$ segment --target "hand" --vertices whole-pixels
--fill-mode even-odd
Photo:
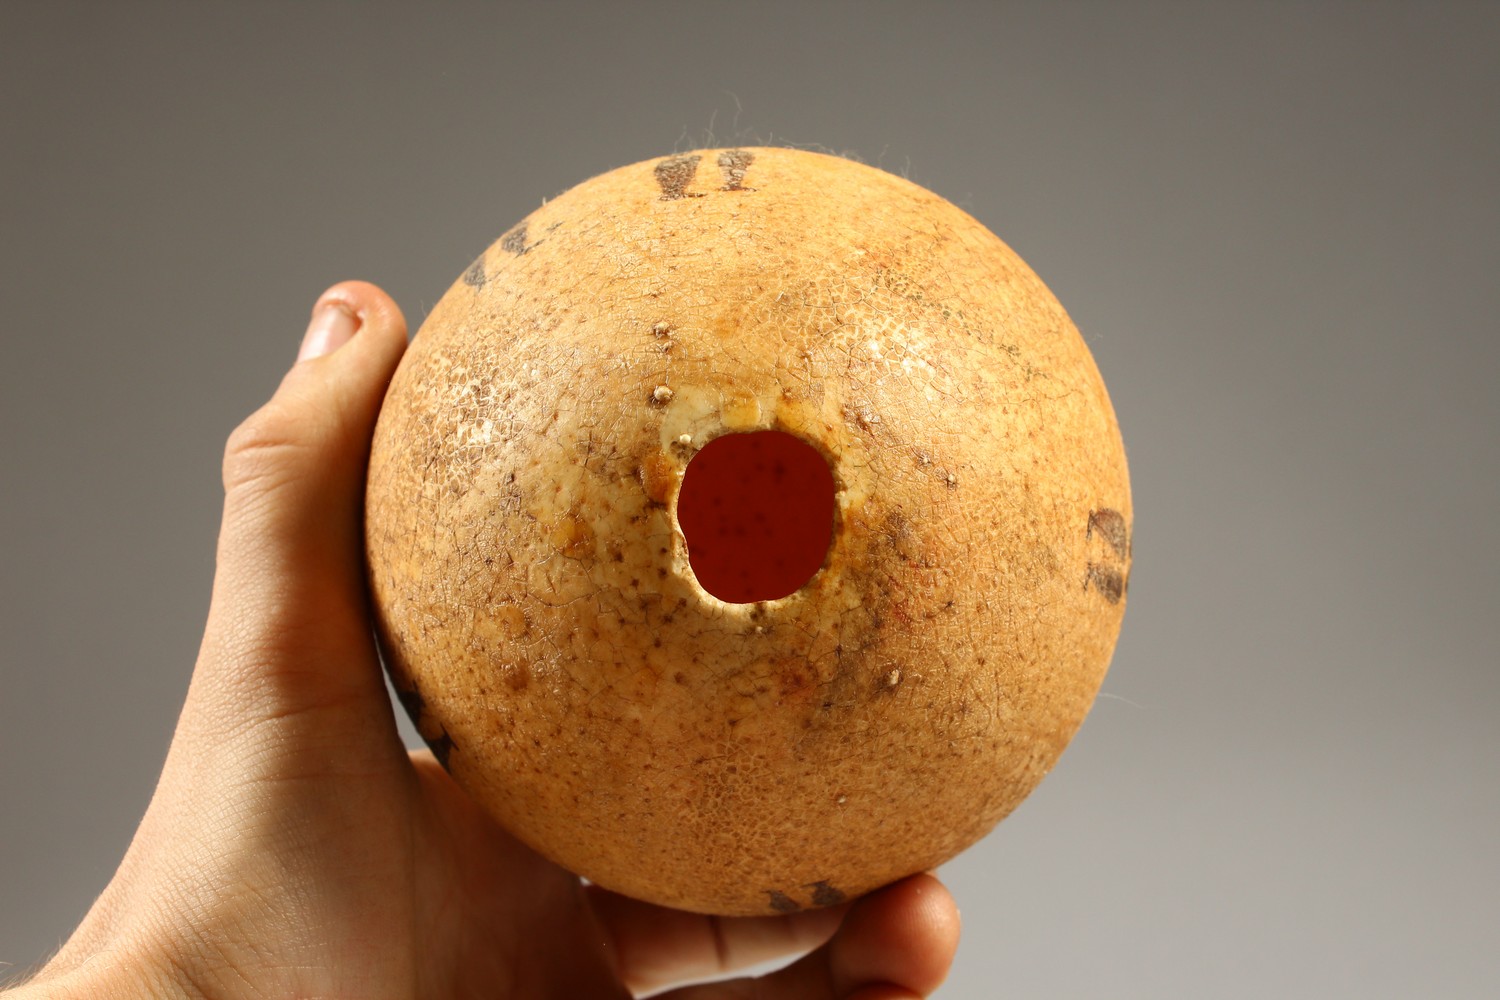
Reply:
[[[400,742],[371,638],[362,567],[361,509],[366,457],[382,393],[406,345],[405,323],[396,305],[373,285],[345,282],[320,297],[300,355],[273,398],[232,433],[224,460],[226,497],[211,608],[195,672],[157,791],[114,879],[56,958],[13,997],[337,998],[404,1000],[439,998],[622,998],[786,954],[816,949],[772,975],[674,990],[673,1000],[770,997],[881,1000],[927,995],[943,980],[956,949],[959,917],[947,891],[932,876],[916,876],[837,909],[766,918],[710,918],[639,903],[588,885],[527,849],[484,816],[426,752],[408,754]]]

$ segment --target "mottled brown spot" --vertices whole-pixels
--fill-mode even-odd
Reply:
[[[1124,595],[1126,588],[1126,580],[1119,568],[1098,563],[1089,562],[1084,585],[1086,590],[1091,584],[1112,604],[1118,603]]]
[[[483,287],[487,281],[483,255],[480,255],[464,272],[462,278],[464,283],[477,289]]]
[[[654,169],[655,178],[661,190],[660,200],[676,200],[688,197],[697,197],[701,195],[687,193],[685,189],[693,180],[701,157],[695,154],[670,157],[658,162]]]
[[[728,191],[754,191],[744,185],[745,174],[754,159],[754,153],[743,149],[734,149],[721,152],[716,161],[723,175],[725,183],[721,190]]]
[[[436,759],[447,770],[454,746],[452,739],[445,731],[438,736],[434,738],[426,738],[425,741]]]
[[[531,249],[535,244],[528,246],[527,242],[528,234],[528,224],[523,222],[505,234],[500,241],[501,249],[519,256]]]
[[[1124,516],[1119,512],[1108,507],[1090,511],[1086,533],[1086,538],[1091,538],[1097,533],[1110,545],[1118,556],[1125,558],[1129,553],[1128,528]]]
[[[819,881],[809,886],[813,890],[812,897],[813,904],[820,907],[838,905],[846,900],[846,894],[834,887],[827,881]]]
[[[792,913],[801,909],[801,905],[781,891],[773,890],[767,890],[770,909],[778,913]]]
[[[413,724],[417,724],[425,709],[425,703],[420,693],[413,687],[397,687],[395,692],[399,701]]]

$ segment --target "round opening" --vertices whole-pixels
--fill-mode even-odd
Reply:
[[[726,434],[710,442],[691,459],[684,472],[677,503],[677,519],[687,544],[690,565],[702,589],[728,603],[748,603],[778,599],[799,590],[821,567],[832,539],[836,487],[828,463],[820,452],[795,436],[778,431]]]

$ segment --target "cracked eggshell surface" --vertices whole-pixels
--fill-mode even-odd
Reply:
[[[459,783],[512,833],[556,862],[610,889],[665,905],[718,914],[762,914],[832,904],[945,861],[990,831],[1048,772],[1086,714],[1106,670],[1124,613],[1132,508],[1122,443],[1104,385],[1078,331],[1041,281],[1004,243],[951,203],[901,178],[839,157],[771,148],[698,151],[616,169],[545,203],[479,257],[432,310],[394,377],[375,433],[366,500],[370,580],[386,662],[418,729]],[[725,604],[697,585],[674,509],[684,470],[695,453],[720,434],[775,429],[797,436],[827,457],[836,489],[832,541],[821,569],[790,597],[752,604]]]

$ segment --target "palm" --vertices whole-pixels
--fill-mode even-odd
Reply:
[[[606,933],[595,916],[579,879],[526,848],[491,821],[464,795],[428,753],[414,754],[419,800],[413,889],[418,932],[411,943],[419,980],[418,996],[537,998],[555,996],[598,998],[630,997],[609,954]]]

